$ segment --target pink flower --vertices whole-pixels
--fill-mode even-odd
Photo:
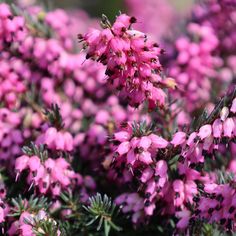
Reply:
[[[230,110],[232,113],[236,113],[236,98],[235,98],[232,103],[232,105],[230,109]]]
[[[149,107],[153,108],[157,105],[164,105],[166,95],[161,88],[162,81],[161,77],[157,80],[155,75],[159,75],[161,69],[161,65],[158,58],[162,52],[158,45],[148,40],[144,33],[131,29],[132,24],[136,22],[135,18],[122,14],[117,17],[115,22],[112,27],[105,19],[105,29],[101,31],[97,30],[93,30],[80,38],[83,40],[88,47],[87,58],[91,58],[100,62],[107,66],[106,73],[108,77],[108,81],[116,90],[121,90],[121,94],[127,97],[131,106],[137,106],[146,100],[149,102]]]
[[[216,119],[213,123],[212,127],[213,135],[215,138],[220,138],[222,134],[223,130],[223,126],[221,121],[220,119]]]
[[[185,110],[190,111],[190,112],[204,105],[209,100],[210,96],[211,86],[211,82],[210,78],[217,78],[218,74],[217,69],[220,66],[216,63],[221,59],[215,55],[214,51],[217,50],[218,44],[218,39],[216,34],[214,30],[208,25],[203,25],[191,22],[187,25],[187,29],[188,34],[183,35],[178,38],[175,43],[176,48],[175,49],[176,56],[172,62],[170,62],[170,76],[176,79],[176,82],[178,86],[178,90],[174,91],[174,96],[177,98],[184,98],[185,106]],[[196,42],[196,37],[198,37],[198,41]]]
[[[175,193],[174,205],[177,206],[177,207],[182,205],[185,199],[184,192],[184,183],[180,180],[175,180],[173,183],[173,189]]]
[[[122,142],[129,140],[131,138],[131,134],[125,131],[119,131],[121,132],[116,132],[114,135],[114,139],[119,141]]]
[[[212,128],[211,125],[206,125],[202,126],[199,130],[198,135],[202,140],[210,136],[212,132]]]
[[[225,137],[227,137],[231,138],[233,134],[233,132],[235,128],[235,120],[232,118],[228,118],[224,121],[223,126],[223,132]]]
[[[155,211],[156,205],[154,204],[152,204],[144,208],[145,213],[150,216],[153,215],[154,209]]]
[[[179,132],[175,133],[171,142],[171,145],[172,143],[175,147],[182,144],[186,141],[186,133],[182,132]]]
[[[63,133],[59,132],[57,132],[56,139],[54,141],[55,149],[58,150],[64,150],[65,143],[65,139]]]
[[[183,211],[176,212],[176,215],[179,219],[180,217],[180,219],[177,224],[177,228],[182,229],[188,228],[186,227],[188,226],[191,214],[191,212],[187,210],[181,210]]]
[[[149,167],[147,167],[143,172],[141,177],[140,180],[144,183],[145,183],[152,177],[154,173],[153,169],[152,169]]]
[[[28,163],[29,169],[33,172],[37,172],[40,167],[41,163],[41,162],[38,156],[33,156],[29,158]]]
[[[9,5],[5,4],[6,3],[1,3],[0,6],[0,17],[1,19],[5,19],[10,16],[12,15],[10,9]]]
[[[144,163],[148,165],[152,163],[153,161],[151,155],[151,153],[146,151],[145,151],[141,152],[141,153],[137,155],[139,160]]]
[[[41,143],[42,142],[46,144],[50,149],[58,150],[62,150],[67,151],[69,152],[73,150],[74,144],[73,138],[71,134],[69,132],[60,130],[61,131],[57,131],[56,129],[57,128],[51,127],[47,129],[45,133],[38,137],[37,143]]]
[[[224,107],[221,109],[220,116],[221,120],[224,122],[228,116],[229,114],[229,108],[228,107]]]
[[[168,141],[167,141],[163,138],[154,134],[150,134],[149,137],[151,139],[153,148],[166,148],[168,144]]]
[[[29,157],[27,155],[23,155],[16,159],[15,166],[16,171],[20,173],[21,172],[28,167],[28,165]]]
[[[119,155],[123,155],[127,153],[129,151],[130,147],[130,142],[126,141],[127,142],[122,142],[118,147],[116,151]]]
[[[54,145],[54,143],[57,138],[57,132],[56,128],[52,127],[48,129],[45,134],[45,145],[46,143],[49,147],[54,148],[55,148]]]

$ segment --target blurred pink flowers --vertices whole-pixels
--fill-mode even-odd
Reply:
[[[195,230],[214,232],[235,232],[236,200],[235,188],[236,118],[235,69],[235,39],[236,5],[234,0],[207,0],[193,5],[192,16],[181,16],[168,1],[144,1],[126,0],[127,9],[131,15],[119,14],[112,25],[104,14],[101,20],[102,30],[98,26],[98,20],[90,17],[82,10],[69,11],[58,9],[48,11],[31,1],[19,1],[19,6],[0,3],[0,214],[0,223],[2,234],[17,235],[66,235],[97,234],[94,229],[102,230],[103,225],[105,236],[112,230],[121,230],[113,222],[115,207],[106,195],[89,198],[96,192],[111,195],[120,209],[121,224],[125,234],[130,232],[133,236],[137,231],[159,235],[161,231],[171,235],[194,235]],[[82,44],[76,44],[77,33]],[[162,48],[152,40],[158,40]],[[89,226],[98,222],[98,227]],[[162,47],[167,51],[165,56]]]

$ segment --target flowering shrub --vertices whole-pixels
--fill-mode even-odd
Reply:
[[[233,235],[236,231],[236,143],[236,89],[235,85],[236,65],[236,0],[204,0],[193,5],[191,16],[175,13],[174,7],[162,0],[148,0],[145,6],[134,0],[126,0],[128,14],[120,12],[112,24],[104,14],[99,27],[99,20],[90,18],[83,10],[68,11],[59,9],[49,10],[33,1],[20,1],[16,4],[0,3],[0,225],[2,235],[42,236],[77,235],[210,235]]]
[[[103,31],[93,30],[80,38],[84,41],[84,48],[90,47],[89,48],[86,58],[91,58],[107,66],[105,74],[108,76],[109,83],[116,89],[121,91],[121,94],[128,98],[129,105],[137,107],[146,100],[148,100],[150,109],[157,104],[164,105],[165,99],[165,94],[160,88],[160,86],[165,84],[160,75],[161,65],[158,58],[163,51],[159,47],[156,43],[149,41],[144,33],[132,29],[132,24],[137,22],[136,18],[121,14],[112,26],[105,16],[103,16],[103,25],[105,29]]]

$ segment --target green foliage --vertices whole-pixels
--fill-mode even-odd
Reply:
[[[114,224],[112,220],[115,214],[117,213],[115,204],[105,194],[103,198],[99,193],[93,197],[89,198],[89,205],[82,204],[77,194],[76,193],[74,197],[71,192],[61,193],[62,204],[61,209],[64,210],[69,210],[70,214],[65,217],[66,221],[59,221],[60,229],[63,235],[89,235],[93,236],[98,235],[103,235],[108,236],[111,229],[112,228],[117,231],[121,231],[121,228]],[[97,221],[96,230],[93,226]],[[104,228],[103,234],[100,234],[103,226],[103,230]]]
[[[102,14],[102,18],[100,23],[102,28],[106,29],[107,28],[111,28],[112,26],[108,18],[105,14]]]
[[[47,198],[43,197],[38,198],[33,195],[30,196],[29,200],[23,199],[21,195],[20,194],[17,198],[13,198],[12,197],[11,202],[13,206],[11,209],[11,213],[8,215],[11,216],[16,217],[21,215],[24,211],[32,212],[36,212],[43,209],[47,209],[48,207]]]
[[[86,216],[84,213],[83,207],[78,194],[72,194],[72,192],[64,192],[60,194],[62,206],[61,204],[61,210],[67,210],[71,213],[65,216],[65,221],[59,221],[60,227],[60,229],[63,235],[77,235],[82,232],[86,230],[85,227]]]
[[[226,184],[232,182],[234,179],[234,175],[233,173],[225,172],[225,169],[224,171],[218,170],[216,170],[217,178],[217,182],[220,184]]]
[[[32,230],[34,234],[35,233],[36,236],[57,236],[58,234],[58,225],[56,221],[51,218],[47,217],[40,219],[40,218],[36,216],[35,218],[29,219],[25,218],[24,220],[26,224],[28,224],[32,226]]]
[[[35,155],[39,157],[42,161],[47,159],[48,157],[48,151],[46,150],[44,145],[36,146],[38,145],[35,145],[32,141],[29,146],[24,146],[22,149],[23,153],[29,156],[31,156]]]
[[[61,193],[60,196],[63,201],[62,209],[70,209],[71,211],[71,213],[66,217],[69,218],[73,218],[79,220],[79,219],[81,216],[82,206],[78,197],[73,195],[71,192],[64,192],[66,193]]]
[[[196,220],[192,225],[190,228],[190,235],[197,236],[231,236],[235,235],[230,232],[226,232],[221,230],[218,225],[214,223],[215,224],[209,224],[205,222],[202,220]]]
[[[58,105],[56,104],[52,104],[50,108],[51,109],[46,109],[44,113],[48,120],[52,126],[57,128],[59,130],[63,128],[64,126],[62,117],[60,113],[60,109]]]
[[[84,209],[88,212],[91,219],[86,225],[88,226],[94,224],[98,220],[97,231],[101,230],[102,226],[103,226],[105,236],[108,236],[111,229],[112,228],[117,231],[121,231],[121,228],[113,223],[112,218],[115,213],[116,209],[116,206],[106,194],[102,197],[100,193],[97,193],[96,195],[88,199],[90,203],[89,206],[84,206]]]
[[[142,121],[139,123],[138,124],[135,120],[132,125],[132,128],[133,136],[137,137],[141,137],[145,135],[147,135],[151,133],[153,129],[153,125],[149,125],[145,122],[147,121]]]

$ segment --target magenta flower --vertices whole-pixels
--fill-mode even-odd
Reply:
[[[173,235],[189,235],[220,231],[232,234],[236,231],[236,176],[236,106],[235,89],[236,61],[235,0],[208,0],[200,4],[194,4],[192,14],[179,24],[170,4],[160,0],[149,0],[142,3],[138,0],[128,0],[127,10],[134,12],[140,20],[121,13],[112,25],[104,15],[99,29],[98,20],[90,18],[84,11],[56,9],[49,11],[30,0],[18,0],[16,5],[0,3],[0,214],[1,235],[56,235],[104,234],[95,230],[104,229],[106,235],[112,230],[120,229],[115,225],[117,209],[106,196],[91,197],[98,190],[113,197],[120,210],[118,214],[124,234],[139,234],[142,229],[149,234],[167,233]],[[144,33],[138,30],[146,30],[166,47],[167,55],[161,57],[164,51]],[[83,43],[77,49],[75,36],[78,30],[83,34],[78,37]],[[214,101],[219,101],[215,107]]]
[[[136,132],[134,126],[132,129],[131,124],[129,124],[124,128],[125,129],[118,132],[113,135],[113,138],[115,142],[119,142],[118,146],[115,149],[115,155],[114,153],[115,158],[121,158],[126,155],[126,161],[129,166],[131,166],[135,167],[136,164],[141,163],[148,165],[154,162],[154,157],[153,155],[155,154],[154,150],[159,149],[163,149],[167,147],[168,143],[169,142],[155,134],[149,134],[149,133],[141,135],[141,137],[137,136],[137,138],[135,132]],[[139,129],[138,126],[137,129]]]
[[[15,165],[16,175],[17,173],[16,180],[17,180],[19,175],[25,170],[27,170],[28,176],[27,181],[30,186],[30,188],[34,186],[38,189],[40,193],[45,194],[49,192],[53,194],[51,195],[58,196],[62,189],[66,189],[73,185],[77,182],[79,186],[83,182],[80,180],[81,176],[72,170],[70,164],[63,158],[59,157],[55,159],[48,157],[46,153],[39,152],[38,155],[40,156],[34,155],[30,156],[26,155],[21,156],[16,159]]]
[[[45,144],[51,149],[58,150],[62,150],[67,151],[69,152],[73,150],[73,138],[71,134],[69,132],[60,130],[61,131],[57,131],[56,128],[52,127],[51,127],[47,129],[45,133],[38,137],[38,141],[37,142]]]
[[[93,30],[85,35],[80,36],[86,49],[88,47],[87,57],[100,62],[107,66],[106,73],[110,85],[122,93],[120,95],[127,97],[130,105],[137,107],[146,100],[149,102],[149,108],[153,108],[158,105],[164,105],[166,96],[162,88],[165,84],[160,74],[162,68],[158,58],[162,53],[162,51],[158,45],[148,40],[146,35],[144,33],[131,29],[133,23],[136,23],[136,19],[123,14],[116,18],[115,22],[112,27],[104,16],[104,25],[105,29],[101,31],[97,30]]]

